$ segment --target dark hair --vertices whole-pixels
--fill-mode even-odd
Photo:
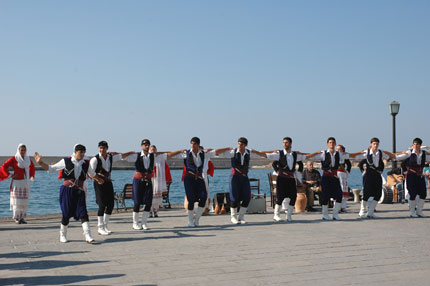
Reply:
[[[108,148],[108,143],[105,141],[101,141],[98,143],[98,147],[104,147]]]
[[[242,143],[246,145],[248,145],[248,140],[244,137],[240,137],[238,140],[238,142]]]
[[[74,150],[76,151],[74,152],[79,151],[84,151],[84,152],[86,151],[86,147],[84,145],[80,144],[76,145]]]
[[[422,145],[422,140],[421,139],[417,137],[417,139],[416,137],[413,141],[413,143],[417,143],[421,145]]]
[[[330,137],[328,138],[326,143],[327,143],[331,140],[334,140],[336,143],[336,139],[334,137]]]
[[[149,147],[152,147],[156,149],[157,149],[156,145],[152,145]]]
[[[150,145],[151,144],[149,139],[144,139],[141,141],[141,145]]]
[[[342,151],[343,152],[345,152],[346,148],[342,145],[340,144],[338,145]]]
[[[372,139],[371,137],[370,143],[376,142],[379,143],[380,141],[378,138],[374,137]]]
[[[197,137],[192,137],[190,141],[190,143],[194,142],[199,145],[200,145],[200,139]]]
[[[292,143],[292,139],[289,137],[285,137],[284,136],[283,141],[286,140],[290,143]]]

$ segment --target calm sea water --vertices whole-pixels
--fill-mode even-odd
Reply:
[[[36,171],[36,181],[31,182],[31,191],[28,215],[60,213],[59,198],[59,187],[63,181],[57,180],[57,173],[48,173],[44,171]],[[211,199],[216,192],[228,192],[230,170],[225,169],[221,170],[216,169],[214,178],[210,178],[210,187]],[[170,199],[171,203],[183,203],[185,193],[183,184],[180,180],[182,174],[182,170],[172,170],[172,174],[173,182],[170,189]],[[0,217],[8,217],[13,215],[9,208],[9,192],[10,180],[0,182]],[[130,170],[113,170],[112,174],[114,189],[117,192],[122,191],[124,184],[131,183],[134,171]],[[259,178],[261,181],[261,192],[270,195],[270,189],[267,175],[271,170],[252,169],[249,173],[249,178]],[[359,170],[353,168],[349,180],[350,188],[361,188],[361,182],[362,178]],[[92,182],[90,180],[87,198],[87,206],[89,210],[98,210],[97,206],[95,202],[95,196]],[[132,207],[132,201],[128,201],[127,205]]]

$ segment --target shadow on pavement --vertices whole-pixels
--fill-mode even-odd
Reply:
[[[105,275],[101,275],[89,276],[83,275],[53,276],[47,276],[25,277],[4,278],[0,278],[0,285],[14,285],[18,284],[27,285],[62,285],[73,284],[86,281],[90,281],[100,279],[105,279],[116,278],[121,277],[126,275],[122,274],[107,274]],[[96,281],[93,283],[96,284]]]
[[[55,260],[40,260],[36,261],[31,261],[15,263],[0,264],[0,270],[45,270],[65,267],[81,265],[107,262],[109,261],[75,261]],[[0,285],[4,285],[1,282],[0,280]]]
[[[32,259],[38,258],[42,258],[50,256],[55,256],[60,255],[71,254],[86,253],[89,251],[81,251],[69,252],[49,251],[32,251],[28,252],[20,252],[12,253],[0,254],[0,258],[34,258]]]

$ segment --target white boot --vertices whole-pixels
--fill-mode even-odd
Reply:
[[[246,222],[244,218],[244,216],[247,210],[247,208],[243,207],[241,207],[239,211],[239,220],[240,224],[246,224]]]
[[[416,204],[417,206],[416,200],[409,200],[410,213],[410,217],[416,218],[417,217],[418,217],[416,213],[415,212]]]
[[[108,228],[108,225],[110,218],[111,215],[109,215],[105,213],[104,216],[104,227],[105,231],[109,234],[111,234],[111,232]]]
[[[102,216],[98,216],[98,234],[101,235],[107,235],[109,234],[105,231],[104,226],[104,217]]]
[[[417,196],[416,200],[417,210],[416,208],[416,213],[418,216],[419,217],[426,217],[423,212],[423,208],[424,206],[425,200],[418,198],[418,196]]]
[[[85,237],[87,243],[92,243],[96,241],[92,238],[90,229],[89,222],[84,222],[83,224],[82,222],[82,227],[84,232],[83,233]]]
[[[61,224],[60,229],[60,242],[65,243],[69,242],[67,240],[67,230],[68,226]]]
[[[341,208],[341,203],[336,202],[334,203],[333,212],[333,220],[341,220],[341,219],[338,214]]]
[[[273,219],[278,222],[282,220],[280,216],[281,205],[275,204],[274,215]]]
[[[199,226],[199,220],[203,213],[205,209],[204,207],[198,207],[196,211],[195,217],[194,218],[194,222],[195,226]]]
[[[229,209],[231,210],[231,222],[234,224],[239,224],[239,222],[237,218],[237,208],[233,208]]]
[[[359,214],[360,218],[364,219],[365,217],[366,219],[366,207],[367,201],[362,200],[361,202],[361,206]]]
[[[288,205],[287,210],[287,214],[286,218],[288,222],[291,222],[292,220],[292,215],[294,208],[294,206]]]
[[[148,230],[149,229],[147,225],[147,220],[149,216],[150,212],[146,211],[143,211],[142,216],[142,221],[141,225],[144,230]]]
[[[325,220],[332,220],[332,219],[328,214],[328,205],[323,205],[322,208],[322,219]]]
[[[369,203],[368,213],[367,211],[367,217],[372,218],[377,218],[377,217],[374,213],[376,206],[378,203],[378,201],[374,200]]]
[[[133,212],[133,229],[138,230],[142,230],[142,226],[139,223],[139,213],[137,212]]]
[[[193,210],[188,210],[188,227],[195,227],[194,220],[194,215]]]

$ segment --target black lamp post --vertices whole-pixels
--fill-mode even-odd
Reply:
[[[400,103],[396,101],[392,101],[389,105],[390,111],[391,116],[392,114],[392,127],[393,145],[393,153],[397,152],[396,151],[396,133],[395,116],[398,114],[400,106]],[[396,168],[397,166],[397,162],[395,161],[393,161],[392,166],[392,168]]]

